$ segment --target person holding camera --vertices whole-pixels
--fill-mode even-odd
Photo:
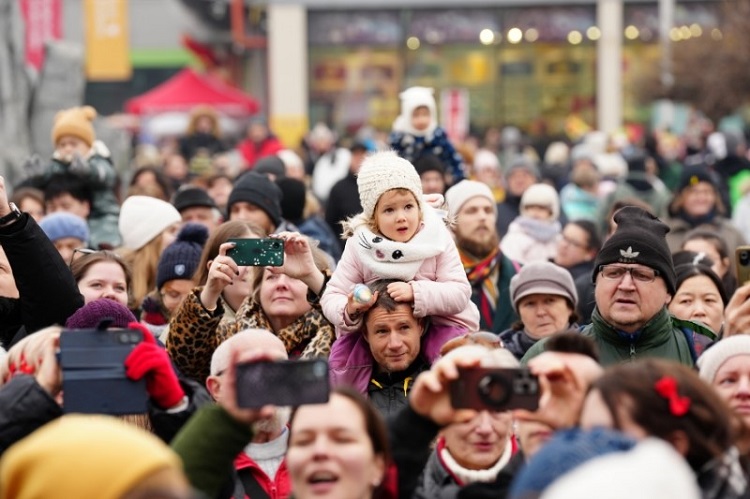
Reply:
[[[60,324],[85,303],[66,264],[53,244],[30,215],[19,211],[15,204],[9,203],[4,178],[0,175],[0,315],[2,319],[0,327],[0,345],[7,348],[29,334],[53,324]]]
[[[253,267],[252,293],[244,298],[233,320],[225,319],[221,297],[224,290],[242,280],[239,265],[226,253],[235,243],[227,242],[220,245],[218,255],[211,261],[205,286],[195,288],[182,302],[170,320],[167,349],[176,366],[186,376],[203,383],[210,373],[210,359],[218,345],[241,330],[249,328],[259,328],[271,331],[283,341],[291,358],[305,358],[328,357],[334,337],[333,325],[322,315],[318,302],[329,273],[328,260],[321,251],[311,245],[308,239],[298,233],[286,232],[275,235],[284,241],[284,264],[277,267]]]
[[[349,389],[333,389],[327,403],[298,406],[290,421],[286,461],[293,496],[298,499],[309,499],[322,496],[346,499],[369,499],[394,496],[388,493],[390,483],[386,472],[390,458],[387,430],[379,414],[362,396]],[[221,491],[232,463],[259,431],[258,421],[273,419],[275,407],[265,406],[259,409],[245,409],[237,406],[237,364],[272,360],[280,355],[271,345],[259,346],[251,351],[244,350],[238,342],[229,347],[229,357],[226,371],[222,374],[221,395],[216,405],[203,408],[183,429],[172,443],[172,447],[182,459],[185,471],[192,485],[208,497],[222,497]]]
[[[695,345],[708,343],[714,338],[701,336],[712,334],[707,329],[691,321],[679,320],[669,313],[667,306],[676,292],[676,276],[671,254],[665,238],[669,228],[657,218],[638,207],[624,207],[615,214],[616,231],[607,241],[596,258],[594,274],[596,307],[592,315],[592,323],[583,329],[582,333],[593,338],[597,344],[601,364],[605,366],[625,361],[631,361],[644,357],[658,357],[673,360],[692,367],[697,357]],[[540,341],[530,348],[521,361],[525,362],[544,351],[544,342]]]

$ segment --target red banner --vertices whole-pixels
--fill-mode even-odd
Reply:
[[[62,34],[62,21],[61,0],[21,0],[21,9],[25,24],[25,43],[26,63],[40,70],[44,61],[44,45],[46,41],[60,39]]]

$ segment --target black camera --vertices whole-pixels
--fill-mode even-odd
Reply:
[[[459,378],[451,383],[450,388],[451,403],[454,408],[462,408],[479,410],[502,411],[513,409],[537,410],[539,404],[540,390],[538,378],[526,368],[459,368]]]

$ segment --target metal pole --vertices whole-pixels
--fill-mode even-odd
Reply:
[[[612,133],[620,129],[622,125],[622,109],[623,105],[622,80],[623,0],[597,0],[597,22],[602,34],[597,45],[597,125],[598,129],[607,133]]]
[[[670,36],[670,31],[674,25],[675,0],[659,0],[658,8],[659,22],[659,32],[661,52],[661,83],[666,88],[671,88],[674,83],[674,77],[672,73],[672,42]]]

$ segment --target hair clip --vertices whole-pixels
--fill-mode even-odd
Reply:
[[[672,376],[664,376],[656,382],[654,386],[655,389],[659,395],[668,400],[669,404],[669,410],[672,415],[678,417],[684,416],[688,411],[692,401],[687,397],[683,397],[679,396],[677,382]]]

